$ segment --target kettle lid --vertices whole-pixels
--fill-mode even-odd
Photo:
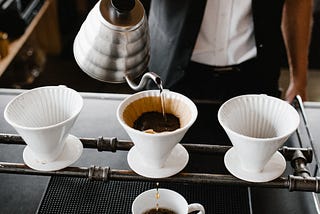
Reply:
[[[142,4],[139,0],[101,0],[100,5],[100,11],[102,16],[105,20],[108,27],[114,30],[126,31],[133,30],[140,26],[142,24],[144,17],[144,12],[145,14],[144,8]]]

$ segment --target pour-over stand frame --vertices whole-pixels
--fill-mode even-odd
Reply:
[[[166,178],[154,179],[144,177],[137,174],[130,170],[126,170],[112,169],[107,166],[73,167],[67,167],[64,169],[56,171],[38,171],[30,168],[24,164],[20,163],[14,163],[0,162],[0,172],[4,173],[23,174],[49,176],[64,176],[79,177],[106,182],[110,180],[145,181],[173,182],[182,183],[222,184],[225,185],[236,185],[256,187],[282,188],[286,188],[292,191],[307,191],[320,193],[320,177],[312,177],[307,165],[312,162],[313,153],[311,148],[294,148],[284,146],[279,151],[291,165],[294,170],[294,174],[287,177],[280,177],[272,181],[259,183],[243,181],[231,175],[219,174],[190,173],[185,172]],[[80,138],[85,148],[95,148],[99,151],[108,151],[115,152],[118,150],[128,151],[134,144],[129,141],[119,141],[115,138],[108,138],[100,137],[96,139],[84,138]],[[190,153],[211,154],[223,154],[232,147],[229,146],[192,144],[182,144]],[[25,144],[20,136],[16,135],[10,135],[0,134],[0,143],[19,144]]]
[[[240,180],[230,175],[223,165],[223,155],[231,146],[219,128],[211,127],[212,119],[216,117],[213,109],[220,104],[201,100],[194,101],[199,109],[200,114],[196,122],[189,132],[189,136],[181,142],[189,152],[190,159],[185,169],[177,175],[163,179],[149,179],[138,175],[129,169],[125,157],[132,145],[131,141],[117,139],[129,139],[118,123],[114,115],[118,104],[128,95],[113,94],[81,93],[85,102],[84,108],[73,128],[71,133],[80,138],[85,148],[79,160],[70,167],[54,172],[43,172],[32,170],[23,164],[19,155],[26,145],[20,136],[12,134],[12,128],[5,123],[1,123],[2,132],[11,134],[0,134],[1,156],[1,162],[0,171],[2,180],[1,185],[9,190],[4,195],[17,198],[14,202],[3,204],[5,210],[15,210],[22,205],[21,200],[26,200],[32,206],[31,211],[38,207],[37,213],[84,213],[130,213],[130,206],[136,196],[144,191],[155,187],[155,182],[160,181],[160,187],[174,190],[185,196],[188,202],[199,202],[205,205],[207,213],[250,213],[252,205],[255,212],[262,207],[284,213],[293,209],[305,212],[306,206],[314,207],[314,201],[311,197],[316,194],[318,180],[315,170],[318,166],[317,155],[320,151],[317,144],[313,144],[313,140],[309,133],[309,125],[304,123],[300,107],[296,102],[295,106],[302,119],[298,129],[281,150],[288,161],[286,172],[280,178],[264,183],[253,183]],[[304,103],[310,120],[312,133],[319,139],[318,133],[314,132],[317,127],[320,104]],[[7,102],[23,90],[0,90],[1,97],[0,108],[4,107]],[[301,152],[304,157],[299,157],[292,163],[305,170],[297,170],[298,174],[294,174],[295,168],[289,166],[294,154]],[[39,193],[25,199],[25,195],[30,191]],[[203,125],[202,121],[206,125],[210,124],[207,130],[202,131]],[[103,133],[106,137],[95,137]],[[105,150],[110,152],[96,152]],[[308,165],[305,169],[302,165]],[[261,196],[257,196],[257,191]]]
[[[129,181],[154,181],[165,182],[188,183],[211,184],[233,185],[253,187],[278,188],[287,189],[290,191],[303,191],[320,193],[320,177],[312,176],[312,172],[309,171],[307,165],[312,162],[314,154],[312,148],[313,142],[303,105],[300,97],[296,97],[294,104],[301,116],[304,129],[310,143],[311,147],[305,148],[297,148],[284,146],[278,151],[284,156],[286,160],[290,162],[293,169],[293,174],[286,177],[280,177],[272,181],[259,183],[243,181],[229,174],[218,174],[198,173],[182,172],[167,178],[154,179],[144,177],[137,174],[130,170],[125,170],[113,169],[107,166],[73,167],[68,167],[58,171],[48,172],[34,170],[22,163],[18,163],[0,162],[0,173],[24,174],[48,176],[64,176],[79,177],[106,182],[110,180]],[[115,137],[100,137],[96,138],[80,138],[84,148],[96,149],[101,152],[102,151],[116,152],[120,150],[127,151],[133,146],[132,142],[124,140],[119,140]],[[189,153],[193,153],[215,155],[222,155],[232,147],[221,145],[193,144],[183,144]],[[0,134],[0,144],[14,144],[21,145],[26,144],[19,135],[7,134]],[[295,133],[300,144],[302,145],[301,126]],[[318,157],[315,156],[316,161],[319,165]]]

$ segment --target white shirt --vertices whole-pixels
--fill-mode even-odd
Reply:
[[[251,7],[251,0],[207,0],[207,3],[203,19],[191,60],[197,62],[210,65],[222,66],[238,64],[256,56],[257,52],[254,36],[253,21]]]

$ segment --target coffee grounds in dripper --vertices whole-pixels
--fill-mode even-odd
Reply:
[[[173,131],[179,128],[180,128],[180,123],[179,118],[174,115],[170,113],[166,113],[166,118],[164,118],[162,113],[154,111],[150,111],[152,112],[145,112],[134,121],[133,128],[141,131],[145,131],[149,133],[153,133],[154,132],[156,133],[169,131]]]

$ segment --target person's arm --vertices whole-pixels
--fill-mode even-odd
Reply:
[[[285,99],[289,102],[293,100],[296,95],[300,95],[303,100],[307,100],[307,94],[306,90],[307,84],[308,58],[309,47],[311,31],[312,21],[312,0],[285,0],[283,12],[282,27],[282,31],[284,38],[288,59],[289,68],[290,72],[290,83],[285,95]]]

